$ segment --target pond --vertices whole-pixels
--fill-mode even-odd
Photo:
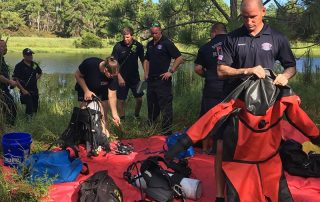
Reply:
[[[49,73],[47,74],[56,73],[62,73],[60,74],[72,73],[76,70],[78,66],[85,58],[94,56],[103,58],[106,56],[104,55],[82,54],[76,53],[78,54],[62,53],[52,53],[54,54],[46,53],[36,53],[34,56],[34,60],[38,62],[44,73]],[[8,53],[5,58],[6,58],[6,61],[9,65],[14,67],[19,61],[21,61],[22,57],[21,53]],[[305,58],[301,58],[297,60],[297,70],[301,72],[303,67],[303,63]],[[320,66],[320,58],[313,58],[313,68],[317,67],[315,66]],[[190,62],[186,63],[187,68],[188,67],[193,68],[193,62]]]

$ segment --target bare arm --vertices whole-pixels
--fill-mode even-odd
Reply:
[[[221,78],[226,78],[234,76],[243,75],[255,75],[259,78],[265,78],[265,71],[261,65],[249,68],[241,68],[237,69],[226,65],[218,65],[217,70],[218,76]]]
[[[149,61],[146,59],[145,59],[143,64],[144,72],[144,79],[147,80],[149,71]]]
[[[22,94],[26,95],[30,94],[29,93],[21,84],[18,79],[16,81],[18,89],[21,89],[19,90],[23,93]]]
[[[195,64],[194,69],[195,73],[202,77],[204,77],[204,70],[202,66],[203,65]]]
[[[117,108],[117,103],[116,90],[112,90],[108,89],[108,97],[111,111],[114,123],[117,125],[121,124],[120,123],[120,119],[118,115]]]
[[[292,78],[296,73],[296,67],[289,67],[284,70],[282,74],[278,74],[273,83],[276,85],[280,85],[283,86],[287,85],[288,82],[290,78]]]
[[[75,75],[76,80],[77,82],[80,86],[84,92],[84,100],[91,100],[93,95],[96,95],[91,91],[90,91],[86,83],[85,82],[84,77],[79,70],[76,70]]]
[[[173,73],[177,71],[179,66],[183,61],[183,60],[182,56],[179,56],[179,57],[175,59],[172,66],[169,71],[160,75],[161,76],[163,80],[167,80],[171,77]]]
[[[7,78],[2,75],[0,75],[0,83],[4,83],[14,87],[17,86],[17,82],[13,80],[11,80]]]
[[[173,64],[171,68],[173,72],[176,72],[177,71],[179,66],[183,61],[183,57],[181,56],[179,56],[179,57],[175,59]]]

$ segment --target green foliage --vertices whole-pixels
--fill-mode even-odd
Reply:
[[[7,29],[11,31],[18,31],[21,26],[24,26],[24,22],[22,18],[18,15],[20,14],[16,12],[6,11],[2,11],[0,15],[0,28],[3,29]]]
[[[85,33],[81,38],[76,40],[74,43],[75,47],[78,48],[102,48],[102,39],[94,34],[92,33]]]
[[[269,19],[269,23],[275,28],[284,33],[285,33],[288,38],[294,40],[303,40],[309,42],[314,42],[319,40],[320,36],[319,30],[320,28],[320,23],[318,19],[320,18],[320,0],[306,0],[294,1],[290,0],[279,8],[272,7],[271,16],[273,17]]]
[[[0,193],[1,201],[12,202],[17,202],[15,201],[24,202],[36,202],[40,201],[43,197],[48,195],[48,191],[49,187],[52,183],[52,180],[43,178],[44,179],[38,179],[33,183],[28,182],[23,179],[22,176],[17,174],[14,170],[10,172],[1,170],[0,175]]]

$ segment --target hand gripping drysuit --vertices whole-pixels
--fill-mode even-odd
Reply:
[[[166,153],[165,157],[169,160],[173,157],[175,153],[184,149],[196,142],[205,138],[210,134],[216,135],[222,133],[223,143],[223,157],[222,168],[226,177],[227,195],[228,201],[238,201],[245,202],[262,201],[282,202],[293,201],[283,172],[281,160],[279,156],[278,151],[282,137],[281,121],[285,114],[287,119],[294,127],[305,135],[314,143],[319,145],[320,141],[319,134],[319,130],[305,112],[299,107],[300,101],[299,97],[292,92],[291,88],[287,86],[281,87],[273,85],[274,73],[270,70],[266,70],[267,76],[265,79],[255,79],[252,75],[227,96],[225,100],[210,110],[189,128],[184,138],[179,139],[179,142]]]

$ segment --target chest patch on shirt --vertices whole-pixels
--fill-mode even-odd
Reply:
[[[163,46],[160,44],[158,46],[157,44],[157,49],[161,50]]]
[[[272,50],[272,44],[271,44],[267,42],[262,44],[261,45],[261,49],[267,51]]]
[[[101,81],[100,84],[101,86],[105,86],[108,85],[108,82],[106,81]]]

